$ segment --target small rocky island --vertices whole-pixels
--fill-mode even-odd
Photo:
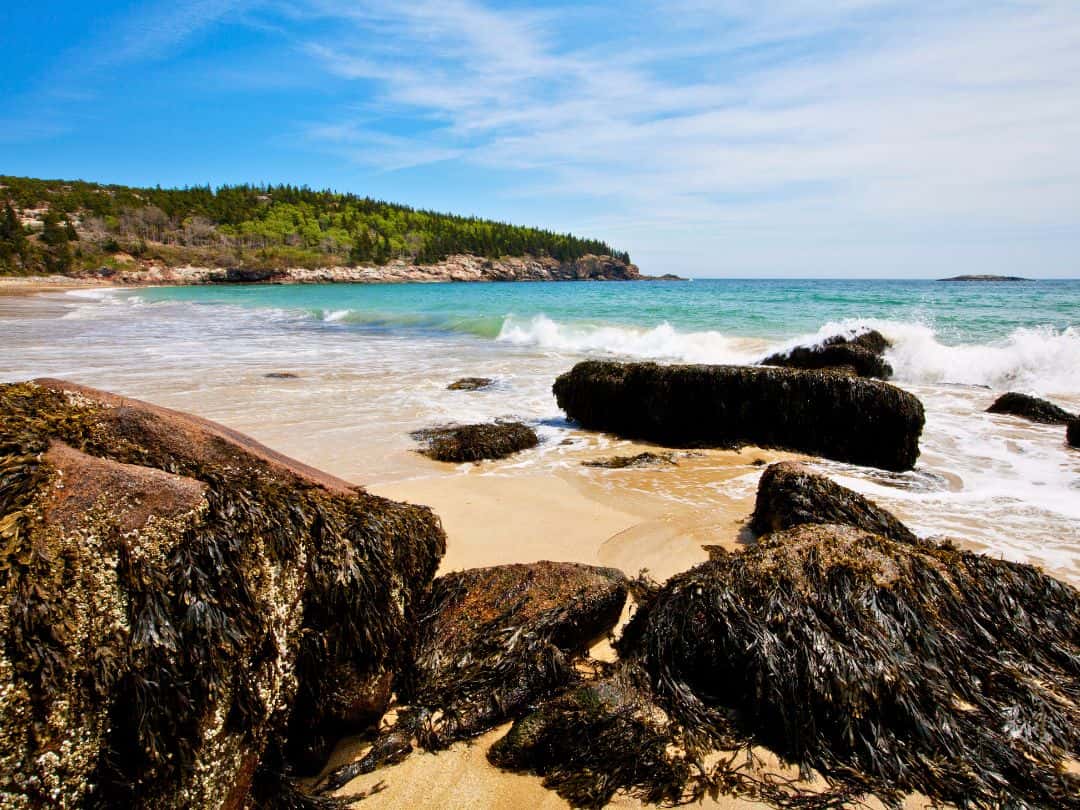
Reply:
[[[1022,277],[1001,275],[985,274],[976,274],[974,275],[960,275],[938,280],[952,282],[1022,282],[1031,280]]]

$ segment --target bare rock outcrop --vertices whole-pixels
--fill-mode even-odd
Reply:
[[[380,499],[205,420],[63,381],[0,385],[0,730],[0,806],[7,808],[71,807],[236,808],[288,804],[295,788],[288,775],[290,752],[325,753],[325,732],[376,718],[388,698],[387,678],[399,669],[446,541],[438,521],[429,510]],[[352,687],[352,709],[369,694],[368,712],[345,713],[331,690],[345,678]]]

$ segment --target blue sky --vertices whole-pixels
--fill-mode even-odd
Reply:
[[[266,181],[336,188],[429,208],[481,215],[604,238],[631,253],[644,270],[706,276],[929,276],[974,271],[1080,277],[1080,0],[716,0],[541,2],[325,0],[5,1],[0,8],[0,173],[153,185]]]

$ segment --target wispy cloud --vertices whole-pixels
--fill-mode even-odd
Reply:
[[[558,16],[494,8],[469,0],[445,3],[333,2],[318,2],[317,13],[338,17],[356,37],[308,43],[309,52],[336,76],[362,80],[367,88],[361,108],[339,120],[358,141],[375,139],[383,116],[416,116],[435,123],[410,136],[395,135],[392,151],[362,150],[359,159],[403,165],[453,156],[479,167],[533,171],[544,178],[532,192],[601,198],[611,226],[631,230],[642,222],[694,223],[728,236],[731,228],[765,228],[797,238],[809,230],[843,241],[860,228],[882,233],[931,232],[947,221],[954,229],[1080,228],[1080,5],[1052,0],[921,3],[913,0],[794,0],[765,4],[736,0],[686,0],[610,10],[611,35],[600,24],[583,34]],[[325,138],[326,128],[310,130],[314,140]]]

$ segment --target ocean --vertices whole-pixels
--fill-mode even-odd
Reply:
[[[81,291],[5,300],[0,307],[0,379],[7,381],[42,376],[60,377],[200,414],[251,434],[272,447],[363,485],[446,473],[415,453],[410,431],[433,424],[515,417],[539,426],[541,447],[501,463],[457,470],[458,474],[514,476],[548,469],[590,477],[630,498],[638,479],[580,467],[581,453],[624,446],[616,439],[582,433],[566,422],[550,393],[554,377],[583,358],[596,356],[701,363],[750,363],[783,348],[866,327],[877,328],[894,343],[887,356],[896,371],[894,383],[917,394],[927,408],[919,467],[901,475],[815,459],[814,466],[899,513],[920,535],[957,535],[972,547],[1006,558],[1036,562],[1073,580],[1080,578],[1080,452],[1064,446],[1064,429],[983,412],[998,394],[1011,389],[1042,396],[1080,412],[1080,281],[989,283],[890,281],[695,280],[691,282],[179,287]],[[673,471],[650,483],[652,494],[704,509],[722,492],[699,463],[692,477]],[[496,378],[491,390],[449,393],[447,384],[464,375]],[[748,464],[744,474],[723,479],[724,491],[752,492],[761,470]],[[269,379],[276,372],[292,372],[296,379]]]

